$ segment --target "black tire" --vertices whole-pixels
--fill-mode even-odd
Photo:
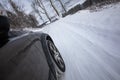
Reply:
[[[55,79],[56,80],[57,80],[57,75],[56,74],[55,67],[51,59],[50,54],[47,48],[46,43],[46,39],[48,35],[46,34],[42,34],[41,37],[41,42],[43,49],[44,52],[47,60],[48,65],[50,69],[50,70],[52,73]]]
[[[65,72],[65,64],[63,59],[61,55],[60,54],[60,53],[52,41],[48,40],[47,41],[48,48],[49,50],[51,55],[57,66],[62,72]]]
[[[51,38],[48,34],[44,34],[41,36],[41,41],[42,41],[43,49],[46,54],[46,57],[47,57],[48,62],[50,65],[53,64],[56,67],[57,66],[61,72],[65,72],[65,64],[63,58],[61,57],[60,53],[54,44],[53,40]],[[56,52],[58,53],[58,55],[57,54],[58,57],[56,61],[56,59],[54,55],[54,51],[53,50],[51,50],[50,46],[52,44],[52,46],[54,46],[55,47]],[[52,56],[52,58],[55,64],[56,64],[56,66],[53,63],[50,57]],[[58,61],[59,59],[60,61]],[[60,65],[62,63],[62,65]],[[59,62],[61,62],[59,63]],[[61,61],[62,61],[62,62]],[[52,68],[53,68],[53,67]]]

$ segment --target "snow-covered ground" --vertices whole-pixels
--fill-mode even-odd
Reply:
[[[62,80],[120,80],[120,2],[119,4],[113,5],[105,6],[104,9],[97,12],[91,12],[88,10],[84,10],[77,13],[73,15],[70,15],[44,28],[43,31],[49,34],[50,34],[59,50],[65,61],[66,66],[66,70],[65,75],[64,75]]]

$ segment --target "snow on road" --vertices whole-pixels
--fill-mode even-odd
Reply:
[[[87,10],[81,11],[73,15],[68,16],[44,28],[43,31],[49,34],[50,34],[59,50],[65,61],[66,66],[66,70],[65,74],[62,79],[63,80],[120,80],[120,3],[113,6],[113,5],[106,6],[109,8],[107,8],[97,12],[92,12],[92,13]]]

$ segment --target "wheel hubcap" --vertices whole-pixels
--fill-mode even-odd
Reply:
[[[48,40],[48,44],[50,52],[53,58],[60,69],[63,69],[65,66],[64,62],[59,52],[53,42],[49,41]]]

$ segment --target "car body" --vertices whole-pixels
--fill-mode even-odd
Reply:
[[[10,33],[10,37],[8,43],[4,45],[4,46],[0,48],[0,80],[58,80],[58,79],[65,71],[65,65],[63,60],[58,50],[54,44],[54,43],[51,37],[47,34],[40,32],[29,32],[25,33],[21,31],[19,33],[18,31],[14,32],[11,31]]]

